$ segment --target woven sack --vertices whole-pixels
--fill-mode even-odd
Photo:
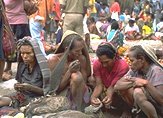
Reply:
[[[30,117],[34,115],[39,115],[49,113],[55,113],[61,111],[70,109],[70,103],[68,99],[66,98],[68,97],[58,96],[50,96],[46,97],[43,97],[31,102],[27,107],[25,111],[26,116]]]

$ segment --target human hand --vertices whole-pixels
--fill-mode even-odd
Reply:
[[[68,68],[71,73],[76,72],[80,70],[80,64],[79,60],[74,60],[76,61],[71,62]]]
[[[101,103],[100,99],[98,98],[93,97],[92,99],[91,97],[91,104],[96,107],[98,107]]]
[[[144,79],[138,78],[133,78],[135,79],[130,79],[130,81],[133,81],[133,86],[134,88],[138,87],[142,87],[148,83],[148,81]]]
[[[27,83],[16,83],[14,86],[15,90],[22,92],[23,91],[29,91],[29,90],[31,87],[31,85]]]
[[[108,96],[105,96],[103,100],[102,99],[102,103],[106,106],[104,107],[110,106],[110,105],[112,102],[112,96],[106,95]]]

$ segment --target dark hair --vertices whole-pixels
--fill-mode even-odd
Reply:
[[[89,17],[86,22],[87,25],[90,25],[92,23],[96,23],[95,18],[93,17]]]
[[[23,38],[18,40],[17,43],[17,48],[18,52],[17,56],[18,54],[17,58],[18,62],[23,62],[23,60],[21,56],[20,48],[23,46],[31,46],[33,51],[34,51],[33,47],[30,40],[35,40],[31,38],[32,37],[27,36]],[[36,61],[36,56],[35,59]]]
[[[82,41],[83,40],[81,36],[77,34],[71,34],[66,37],[65,38],[63,42],[63,44],[62,48],[68,47],[70,44],[72,40],[72,43],[70,47],[70,50],[74,48],[74,42],[77,41]]]
[[[141,59],[142,55],[144,57],[146,61],[150,64],[150,63],[154,63],[153,62],[151,59],[146,53],[141,46],[134,46],[130,48],[129,51],[130,53],[130,51],[134,52],[134,57],[137,59]]]
[[[113,59],[116,55],[116,49],[110,44],[100,44],[97,49],[96,52],[97,57],[104,55],[106,55],[108,58]]]
[[[21,46],[26,45],[31,45],[29,46],[33,47],[30,41],[31,39],[31,37],[24,37],[23,39],[19,39],[17,42],[17,47],[18,51],[21,47]]]
[[[135,20],[131,20],[131,19],[127,22],[133,24],[135,23]]]
[[[117,21],[113,21],[115,22],[112,22],[111,27],[111,29],[115,29],[115,30],[119,29],[119,25]]]

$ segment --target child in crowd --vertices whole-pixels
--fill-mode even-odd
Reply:
[[[36,16],[35,16],[34,20],[32,17],[30,20],[30,31],[32,38],[36,39],[39,44],[41,50],[44,55],[46,56],[45,50],[41,39],[41,32],[43,31],[43,27],[44,27],[42,23],[43,23],[44,19],[45,18],[38,15]]]

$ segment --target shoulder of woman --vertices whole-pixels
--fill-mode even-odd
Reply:
[[[50,69],[53,69],[60,60],[60,56],[56,54],[49,54],[47,57],[48,64]]]

